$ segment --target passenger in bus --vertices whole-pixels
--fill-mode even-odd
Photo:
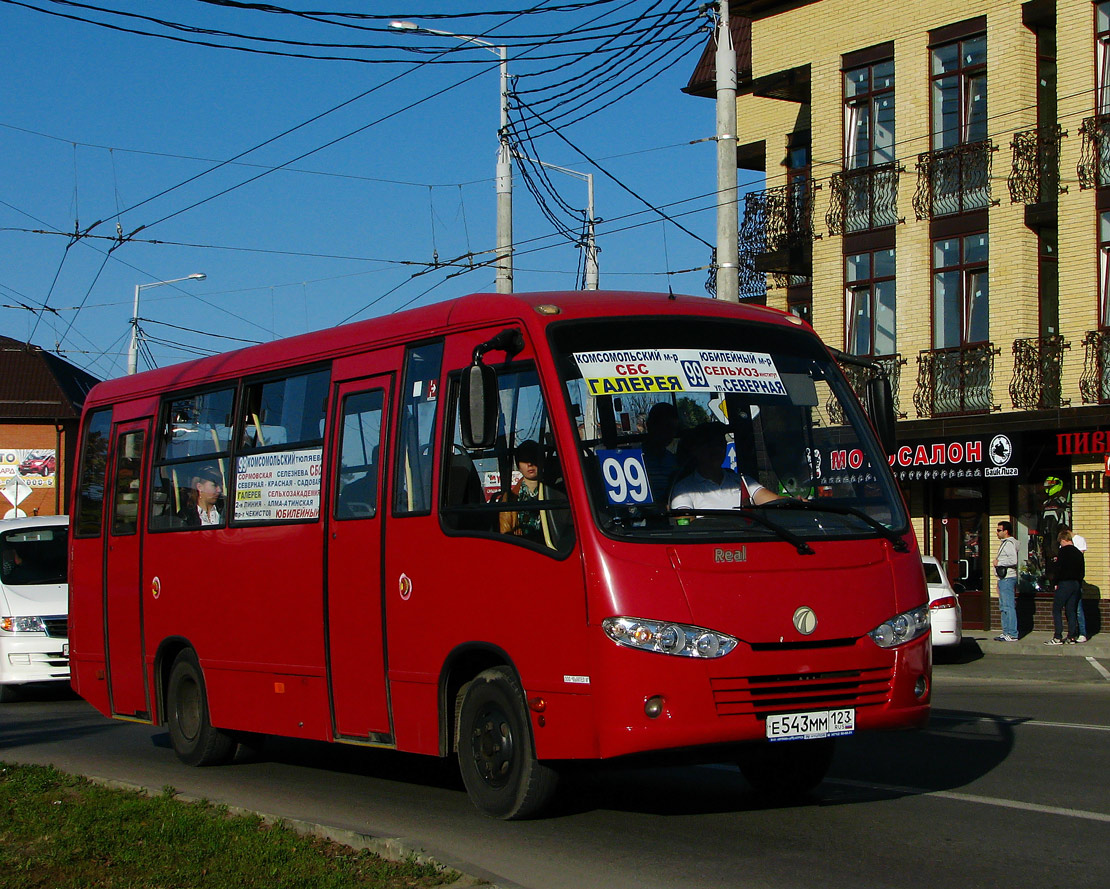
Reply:
[[[694,463],[693,471],[674,483],[669,508],[701,510],[730,509],[759,505],[782,498],[749,476],[740,474],[724,466],[726,451],[726,428],[722,423],[708,422],[692,428],[686,438]]]
[[[191,479],[185,502],[178,515],[187,527],[222,526],[223,520],[218,505],[223,493],[223,475],[215,466],[207,465],[198,469]]]
[[[517,446],[514,457],[521,479],[513,485],[507,499],[508,502],[526,503],[549,500],[565,500],[565,494],[544,481],[542,469],[543,461],[542,449],[535,440],[526,440]],[[555,549],[567,517],[566,509],[552,510],[531,510],[505,511],[500,514],[500,532],[522,537]]]
[[[678,468],[678,459],[671,447],[678,432],[679,422],[677,410],[671,402],[659,402],[649,410],[646,420],[646,434],[642,444],[642,451],[653,500],[657,503],[665,503]]]

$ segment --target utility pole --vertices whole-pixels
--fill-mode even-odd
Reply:
[[[717,176],[718,198],[717,212],[716,281],[716,299],[739,303],[738,204],[737,173],[737,123],[736,102],[737,84],[736,57],[731,35],[729,0],[719,0],[717,44],[715,57],[717,142]]]
[[[509,88],[506,46],[498,46],[500,61],[500,88],[501,92],[499,137],[500,143],[496,172],[497,214],[497,258],[496,291],[500,293],[513,293],[513,230],[512,207],[512,156],[509,140]]]

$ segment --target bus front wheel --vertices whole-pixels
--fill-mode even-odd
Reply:
[[[506,667],[496,667],[483,671],[467,687],[462,701],[459,724],[458,756],[461,775],[472,802],[485,814],[507,820],[524,819],[538,814],[550,800],[558,784],[558,776],[554,769],[539,762],[534,755],[530,720],[521,687],[512,670]]]
[[[738,753],[737,762],[742,774],[757,792],[769,795],[788,797],[802,796],[812,790],[822,782],[832,762],[834,747],[834,739],[787,741],[773,743],[761,742],[745,745]]]
[[[196,654],[190,649],[186,649],[177,656],[171,669],[167,690],[167,721],[172,744],[177,757],[188,765],[200,766],[220,764],[230,761],[236,751],[236,742],[229,734],[212,726],[209,716],[206,692],[203,677]]]

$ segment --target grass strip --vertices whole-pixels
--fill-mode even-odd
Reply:
[[[414,861],[390,862],[368,852],[297,833],[283,825],[266,823],[260,817],[230,814],[225,807],[177,799],[172,787],[155,796],[105,787],[47,766],[0,764],[0,888],[5,889],[189,889],[286,889],[421,889],[453,882],[457,873]]]

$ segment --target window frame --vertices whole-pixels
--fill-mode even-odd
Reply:
[[[843,167],[846,172],[852,172],[887,163],[893,163],[896,159],[894,149],[897,144],[896,129],[896,114],[891,133],[892,139],[889,149],[890,157],[882,160],[876,159],[875,135],[877,116],[877,101],[889,96],[894,102],[896,86],[896,73],[893,69],[894,63],[893,47],[887,56],[848,66],[846,57],[842,60],[841,79],[843,117]],[[855,159],[858,155],[858,149],[853,149],[855,132],[854,117],[863,106],[868,110],[868,146],[866,162],[856,164]],[[848,97],[849,74],[863,70],[867,71],[868,87],[866,91]],[[875,67],[887,64],[891,65],[890,85],[875,89]]]
[[[931,334],[932,350],[939,351],[980,345],[990,342],[989,317],[989,267],[990,256],[989,233],[986,229],[977,231],[933,238],[930,242],[931,274]],[[958,300],[960,337],[957,343],[937,344],[937,287],[938,275],[952,272],[959,272],[960,291]],[[969,302],[973,295],[970,286],[971,276],[979,274],[986,275],[987,287],[985,295],[986,323],[986,336],[981,339],[971,339],[969,326],[972,309]],[[957,264],[936,266],[936,245],[942,241],[956,241],[959,246],[959,260]],[[985,260],[968,261],[966,257],[968,240],[976,237],[987,237]]]
[[[894,282],[894,314],[897,319],[897,255],[895,247],[875,247],[871,249],[854,251],[844,255],[845,319],[845,352],[852,355],[868,357],[882,357],[891,356],[897,353],[897,329],[895,324],[893,348],[888,352],[876,352],[877,297],[876,286],[889,282]],[[868,350],[864,352],[856,351],[854,345],[856,338],[853,334],[857,329],[855,322],[858,294],[866,288],[868,308]],[[868,256],[869,277],[849,280],[848,270],[851,258],[864,255]],[[891,252],[894,271],[888,275],[875,275],[875,255],[882,252]]]
[[[989,119],[988,94],[987,33],[985,27],[978,30],[929,43],[929,56],[930,143],[932,151],[940,151],[983,141],[990,136],[986,133],[980,138],[970,138],[971,115],[969,102],[972,78],[982,76],[984,93],[983,117],[984,123]],[[957,83],[957,114],[956,139],[945,144],[948,129],[942,126],[938,131],[937,124],[938,105],[937,100],[938,81],[955,76]],[[957,64],[954,70],[935,72],[938,51],[956,46]],[[984,41],[983,62],[965,65],[964,44],[979,39]]]

